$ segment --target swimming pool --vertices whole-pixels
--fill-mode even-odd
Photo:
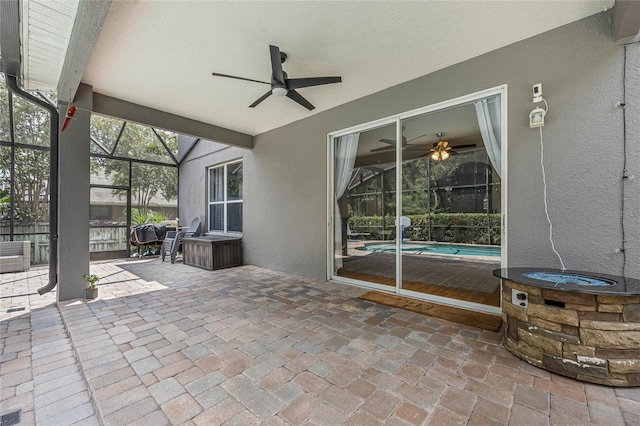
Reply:
[[[467,256],[482,256],[501,257],[501,247],[497,246],[479,246],[460,244],[423,243],[403,243],[402,248],[402,253],[416,253],[437,254]],[[395,253],[396,249],[395,244],[387,244],[368,244],[359,249],[379,253]]]

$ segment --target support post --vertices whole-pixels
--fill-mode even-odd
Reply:
[[[64,132],[60,133],[59,205],[58,272],[58,300],[60,301],[84,297],[87,284],[82,276],[89,272],[89,253],[90,159],[90,119],[93,100],[93,92],[90,86],[80,85],[73,103],[77,108],[76,114]],[[60,121],[63,124],[68,105],[59,101]]]

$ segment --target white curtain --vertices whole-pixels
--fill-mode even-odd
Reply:
[[[348,186],[352,171],[354,167],[359,137],[359,132],[340,137],[337,142],[335,152],[335,205],[334,222],[335,248],[336,254],[342,254],[342,224],[340,211],[338,201],[344,194]],[[340,256],[335,256],[334,268],[338,269],[342,267],[342,260]]]
[[[500,178],[502,174],[501,165],[501,117],[500,96],[490,98],[474,102],[479,126],[483,141],[490,161]]]

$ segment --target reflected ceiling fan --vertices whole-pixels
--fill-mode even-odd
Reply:
[[[424,134],[419,136],[418,136],[411,139],[407,139],[407,137],[403,135],[402,138],[402,146],[403,150],[411,150],[419,148],[409,143],[428,135],[429,134]],[[390,145],[391,146],[372,149],[370,152],[374,153],[375,152],[381,152],[395,150],[396,141],[389,139],[380,139],[379,141]],[[403,125],[402,129],[404,132],[405,128]]]
[[[440,140],[432,146],[434,147],[430,149],[429,153],[422,155],[424,156],[430,154],[431,159],[435,161],[441,161],[446,160],[452,155],[456,155],[458,152],[453,151],[448,141],[443,141],[442,138],[445,134],[444,132],[440,132],[436,134]],[[458,149],[471,148],[476,146],[476,144],[467,144],[465,145],[459,145],[454,148]]]
[[[282,64],[287,60],[287,55],[276,46],[269,45],[272,71],[271,82],[260,81],[241,77],[217,73],[212,73],[213,76],[225,77],[270,85],[271,89],[266,93],[255,101],[249,107],[254,108],[271,95],[280,96],[286,96],[309,110],[316,108],[306,99],[296,91],[296,89],[342,82],[341,77],[327,77],[295,78],[289,79],[286,72],[283,71]]]

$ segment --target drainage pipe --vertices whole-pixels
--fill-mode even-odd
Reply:
[[[16,76],[5,74],[7,86],[13,93],[49,111],[50,115],[50,173],[49,184],[50,188],[49,219],[49,237],[50,245],[49,268],[49,283],[36,291],[41,295],[52,290],[57,286],[58,221],[58,182],[59,160],[58,156],[59,146],[59,115],[56,107],[38,98],[23,90],[18,86]]]

